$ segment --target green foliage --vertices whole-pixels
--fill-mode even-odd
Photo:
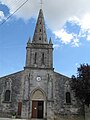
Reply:
[[[12,116],[16,116],[16,112],[12,112],[12,114],[11,112]]]
[[[77,70],[78,73],[76,77],[74,75],[72,76],[71,87],[72,89],[75,93],[75,95],[80,101],[88,106],[90,103],[90,67],[87,63],[86,65],[84,64],[80,65],[80,66]]]

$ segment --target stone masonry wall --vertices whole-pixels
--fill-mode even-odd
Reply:
[[[18,107],[18,103],[21,98],[19,97],[21,97],[20,93],[21,89],[21,79],[23,72],[22,70],[21,72],[20,72],[13,74],[0,78],[0,116],[4,117],[7,116],[5,117],[10,117],[12,113],[13,112],[17,112]],[[10,90],[11,95],[10,96],[10,101],[8,102],[4,100],[5,96],[5,92],[6,90]]]
[[[57,73],[55,73],[55,79],[54,83],[55,87],[54,93],[55,91],[54,96],[55,94],[54,99],[54,112],[56,116],[56,120],[84,120],[84,116],[83,111],[81,104],[79,104],[74,96],[74,94],[71,90],[70,85],[70,78],[67,77],[59,74]],[[70,92],[71,98],[71,103],[69,104],[66,103],[66,92]]]
[[[90,120],[90,105],[88,106],[85,105],[85,120]]]

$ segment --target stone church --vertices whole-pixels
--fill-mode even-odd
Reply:
[[[5,76],[0,78],[0,117],[12,117],[13,114],[15,114],[17,118],[23,118],[31,120],[84,120],[83,108],[82,106],[76,99],[73,92],[70,88],[70,78],[63,75],[54,71],[53,64],[53,46],[51,37],[49,41],[48,42],[45,26],[44,18],[42,9],[40,9],[33,38],[32,40],[29,39],[27,43],[26,50],[26,63],[24,68],[25,69],[16,73]]]

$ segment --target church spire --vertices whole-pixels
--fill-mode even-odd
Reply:
[[[33,38],[32,43],[36,43],[47,44],[48,43],[47,38],[45,25],[43,13],[42,9],[40,9],[37,22],[34,34]]]
[[[27,43],[28,44],[32,43],[31,42],[30,36]]]

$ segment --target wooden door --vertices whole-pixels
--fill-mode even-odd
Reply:
[[[22,102],[19,102],[18,105],[18,115],[21,116],[22,106]]]
[[[43,118],[43,101],[39,101],[38,104],[38,113],[37,118]]]
[[[43,115],[44,103],[43,101],[32,101],[32,118],[43,118]]]
[[[37,101],[33,101],[32,104],[32,118],[37,118],[37,110],[38,102]]]

